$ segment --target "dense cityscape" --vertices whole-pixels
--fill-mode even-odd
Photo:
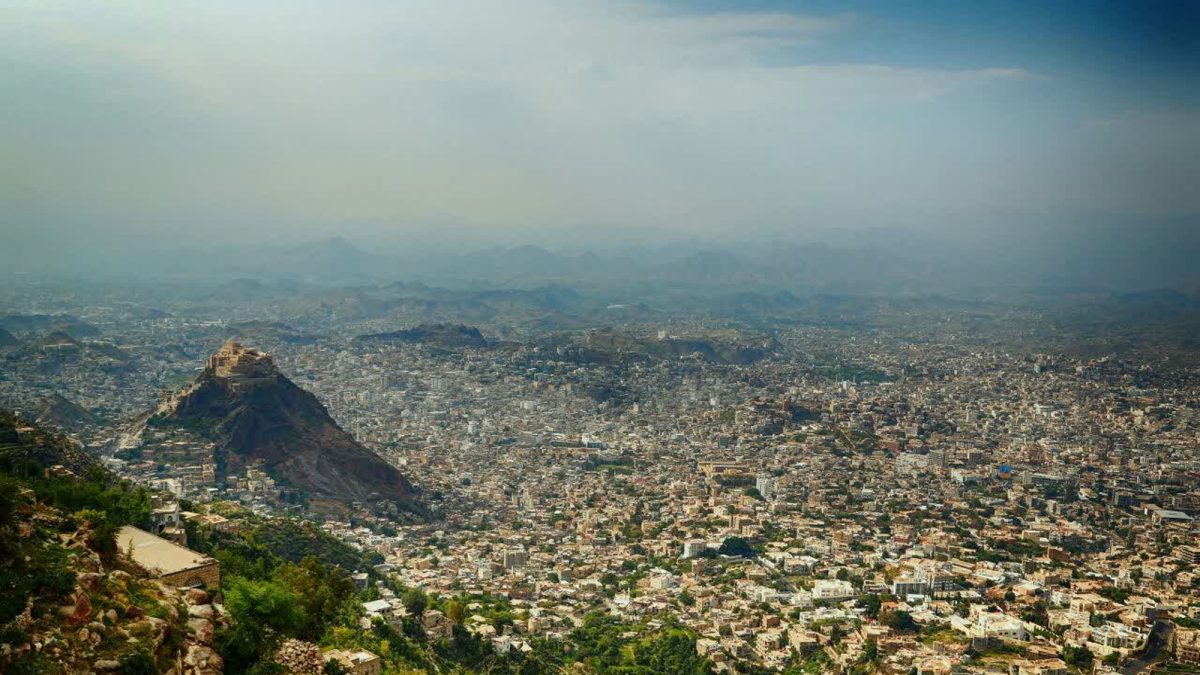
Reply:
[[[0,675],[1200,675],[1200,94],[1199,3],[1176,0],[837,0],[394,0],[203,2],[0,2]]]
[[[760,330],[685,316],[540,334],[401,319],[398,331],[377,333],[378,322],[348,322],[315,314],[293,325],[277,321],[225,322],[186,302],[164,310],[60,304],[56,313],[13,313],[0,397],[32,421],[64,427],[110,470],[154,491],[157,533],[180,544],[273,519],[300,519],[373,559],[370,569],[346,570],[370,590],[358,609],[361,621],[421,622],[429,636],[448,638],[459,625],[500,656],[568,644],[597,612],[639,632],[677,625],[712,671],[985,673],[1139,672],[1154,663],[1196,664],[1200,593],[1196,519],[1200,503],[1196,369],[1148,367],[1143,358],[1038,352],[943,328],[963,316],[949,309],[933,329],[815,325]],[[230,374],[203,355],[233,349],[267,363],[317,396],[343,429],[412,480],[420,510],[393,503],[311,501],[260,461],[218,471],[216,441],[192,427],[145,423],[145,413],[196,388],[186,383],[204,368]],[[433,598],[461,598],[464,607],[451,619],[435,608],[415,616],[403,599],[413,589]],[[249,302],[240,309],[270,316],[272,309]]]

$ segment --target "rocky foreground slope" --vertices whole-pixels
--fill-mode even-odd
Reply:
[[[149,514],[149,496],[109,475],[67,438],[24,421],[0,409],[0,673],[171,673],[175,675],[216,675],[224,665],[213,644],[214,630],[224,622],[219,606],[211,605],[208,593],[196,590],[183,592],[163,584],[116,549],[113,536],[115,526],[139,521]]]

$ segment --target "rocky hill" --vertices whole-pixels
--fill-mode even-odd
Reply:
[[[60,349],[78,349],[82,347],[81,343],[65,331],[55,330],[37,339],[33,344],[37,347],[43,349],[53,348]]]
[[[98,466],[96,459],[68,437],[27,421],[11,411],[0,409],[0,467],[19,467],[25,465],[41,467],[63,466],[75,473],[82,474]]]
[[[218,455],[227,466],[261,463],[261,468],[277,480],[301,491],[311,499],[341,501],[391,501],[417,513],[421,511],[410,482],[395,468],[342,430],[314,395],[302,389],[280,373],[269,355],[231,341],[209,358],[206,369],[187,387],[165,398],[146,419],[146,424],[167,426],[178,425],[208,437],[215,443]]]
[[[101,335],[100,329],[93,325],[67,314],[57,314],[53,315],[37,314],[24,315],[16,314],[8,314],[0,318],[0,328],[13,333],[62,332],[75,339],[89,338]]]
[[[69,431],[75,431],[99,423],[100,419],[97,415],[57,393],[55,393],[41,400],[35,411],[35,416],[38,422]]]
[[[415,327],[398,331],[361,335],[355,339],[364,342],[388,342],[421,343],[444,348],[485,347],[489,344],[478,328],[464,325],[442,324],[422,324]]]

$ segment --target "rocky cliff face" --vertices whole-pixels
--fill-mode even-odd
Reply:
[[[311,498],[346,502],[390,500],[419,513],[411,484],[399,471],[341,429],[314,395],[298,387],[278,371],[269,355],[230,341],[209,359],[207,369],[189,386],[163,400],[148,421],[152,424],[185,426],[209,436],[229,460],[250,463],[261,461],[263,469],[277,480],[299,490]]]

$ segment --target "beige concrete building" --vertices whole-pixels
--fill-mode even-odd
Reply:
[[[118,531],[117,540],[119,550],[129,555],[134,562],[156,575],[165,583],[180,587],[191,587],[203,585],[213,589],[220,588],[219,562],[214,559],[135,527],[127,526]]]
[[[1200,630],[1176,629],[1173,634],[1171,640],[1171,651],[1177,660],[1184,663],[1200,664]]]
[[[340,665],[353,675],[379,675],[382,667],[381,660],[376,654],[363,650],[350,651],[333,649],[325,652],[324,657],[326,662],[334,660],[338,661]]]

